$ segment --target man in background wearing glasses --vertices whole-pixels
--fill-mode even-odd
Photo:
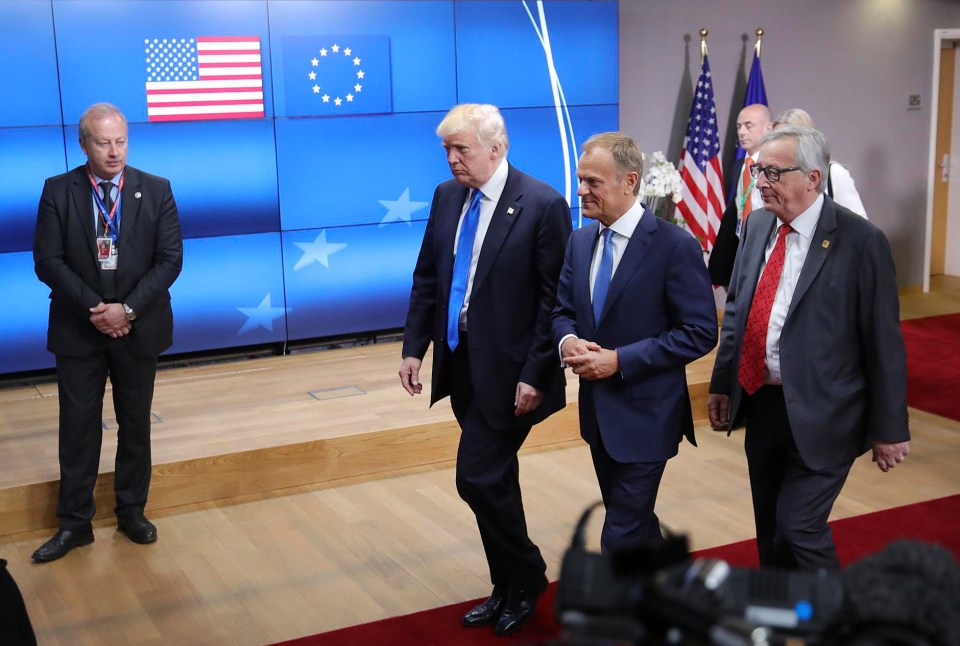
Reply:
[[[745,448],[749,470],[761,566],[810,570],[840,567],[827,519],[856,457],[871,449],[877,466],[885,472],[895,467],[910,452],[906,402],[906,357],[899,325],[899,305],[894,263],[886,236],[876,227],[823,194],[829,149],[820,131],[794,125],[765,134],[760,145],[760,161],[751,170],[765,207],[750,214],[732,273],[708,402],[709,419],[714,430],[728,430],[746,425]]]

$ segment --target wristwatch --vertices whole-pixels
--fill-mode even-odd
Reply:
[[[128,305],[124,303],[123,307],[127,321],[134,321],[137,317],[137,315],[133,309]]]

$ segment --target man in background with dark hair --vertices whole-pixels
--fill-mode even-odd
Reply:
[[[98,475],[103,429],[102,412],[107,376],[110,380],[118,430],[115,482],[117,528],[137,544],[157,541],[157,529],[144,515],[151,474],[151,410],[158,355],[172,344],[173,320],[169,291],[182,268],[182,240],[177,209],[168,181],[126,165],[128,128],[124,115],[113,105],[102,103],[91,106],[79,120],[79,141],[88,163],[59,176],[47,179],[40,199],[34,244],[35,272],[51,289],[47,350],[55,353],[60,407],[59,452],[61,478],[57,509],[60,526],[56,534],[33,553],[33,561],[44,562],[63,558],[71,549],[94,542],[91,522],[95,514],[94,488]]]

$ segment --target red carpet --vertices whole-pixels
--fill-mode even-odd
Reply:
[[[283,642],[283,646],[361,646],[369,644],[386,644],[392,646],[420,646],[436,644],[454,644],[461,646],[533,644],[559,637],[559,628],[554,618],[556,584],[552,583],[540,601],[537,613],[517,634],[504,638],[495,638],[489,628],[466,629],[459,626],[459,620],[463,613],[479,601],[474,600]],[[841,562],[846,566],[865,556],[879,551],[891,541],[908,538],[939,544],[951,550],[956,558],[960,560],[960,495],[948,497],[831,522]],[[735,566],[753,567],[757,565],[755,543],[752,539],[696,552],[693,556],[720,558]]]
[[[932,413],[960,421],[960,333],[960,313],[902,321],[901,325],[907,350],[908,382],[908,405]]]

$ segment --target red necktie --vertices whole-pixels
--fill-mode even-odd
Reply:
[[[765,383],[765,372],[766,337],[773,304],[784,265],[786,236],[792,229],[788,224],[782,224],[779,229],[777,241],[764,269],[754,295],[747,321],[742,348],[738,377],[740,383],[746,392],[752,395]]]

